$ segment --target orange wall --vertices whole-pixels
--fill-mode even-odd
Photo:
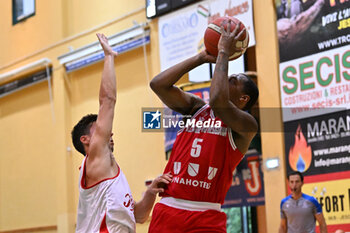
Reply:
[[[12,26],[12,1],[1,1],[0,6],[1,6],[0,25],[0,32],[1,38],[0,49],[1,53],[0,58],[0,69],[4,66],[18,59],[29,55],[62,39],[62,12],[61,1],[50,1],[36,0],[36,11],[35,16],[29,18],[22,22]]]
[[[85,114],[98,111],[98,88],[102,70],[102,62],[67,75],[56,58],[69,51],[68,47],[78,48],[98,40],[94,34],[101,31],[108,36],[119,32],[132,26],[134,20],[140,23],[146,22],[142,1],[130,1],[127,7],[120,7],[121,1],[98,2],[94,1],[84,2],[63,0],[54,2],[36,0],[36,15],[12,27],[11,14],[11,4],[1,0],[0,9],[1,34],[7,36],[1,40],[0,74],[14,69],[43,58],[49,58],[52,62],[53,72],[52,76],[53,106],[50,102],[47,82],[33,86],[0,99],[0,231],[40,227],[57,227],[57,232],[74,232],[78,194],[77,184],[78,170],[83,157],[73,150],[70,136],[71,127]],[[118,83],[118,99],[114,126],[116,146],[116,158],[127,177],[135,199],[139,200],[145,188],[144,181],[156,177],[161,173],[165,163],[163,137],[162,133],[146,134],[141,132],[141,107],[161,106],[160,102],[148,87],[143,50],[139,49],[119,56],[115,64]],[[151,28],[151,44],[147,46],[146,53],[149,78],[154,76],[159,70],[157,38],[157,28]],[[138,227],[141,232],[147,232],[147,225]],[[52,105],[55,115],[53,120],[51,113]],[[62,34],[71,38],[62,40]],[[95,27],[96,30],[84,31]],[[21,49],[14,49],[20,44]],[[22,73],[18,78],[29,73]]]

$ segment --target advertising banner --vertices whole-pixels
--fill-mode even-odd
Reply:
[[[192,5],[159,18],[158,25],[159,45],[161,69],[162,71],[196,54],[204,48],[203,36],[209,22],[221,16],[233,16],[242,21],[246,27],[250,37],[249,47],[255,45],[255,39],[253,21],[252,0],[207,0]]]
[[[328,227],[328,232],[334,232],[338,229],[341,229],[345,231],[350,231],[350,179],[342,179],[340,180],[335,180],[329,181],[308,183],[304,184],[303,189],[304,192],[311,195],[315,197],[322,206],[322,210]]]
[[[345,46],[350,44],[350,9],[348,1],[339,0],[276,0],[277,18],[277,28],[280,53],[280,61],[282,62],[341,47]]]
[[[283,110],[283,120],[284,122],[308,117],[346,109],[350,107],[350,46],[339,48],[286,62],[280,63],[280,76],[281,102]]]
[[[252,206],[265,205],[263,173],[261,169],[261,155],[255,154],[251,155],[246,155],[244,159],[240,163],[237,167],[234,173],[233,178],[232,184],[225,198],[225,203],[224,201],[223,207],[233,207]]]
[[[304,176],[323,174],[338,172],[349,171],[350,165],[350,110],[322,115],[310,118],[287,122],[284,123],[285,131],[285,148],[287,168],[287,173],[294,171],[298,171],[302,172]]]

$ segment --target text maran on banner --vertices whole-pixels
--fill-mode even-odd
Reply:
[[[310,138],[322,136],[322,135],[339,134],[342,132],[349,132],[350,130],[350,116],[348,115],[343,115],[345,116],[340,116],[336,118],[330,118],[326,120],[316,121],[312,123],[308,123],[307,126],[307,137]]]

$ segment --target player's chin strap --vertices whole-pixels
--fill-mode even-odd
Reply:
[[[55,118],[54,105],[52,91],[51,80],[51,76],[48,64],[45,65],[46,69],[48,84],[49,94],[51,109],[53,123],[55,123]]]

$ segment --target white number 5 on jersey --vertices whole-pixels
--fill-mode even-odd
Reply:
[[[200,144],[197,144],[203,142],[203,139],[199,138],[195,138],[192,145],[191,152],[190,151],[191,156],[195,158],[199,157],[201,152],[201,148],[202,148]]]

